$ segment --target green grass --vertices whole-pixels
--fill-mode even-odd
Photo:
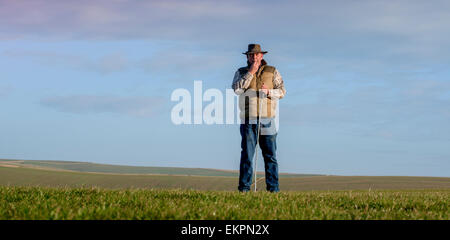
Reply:
[[[186,219],[190,220],[195,219],[409,219],[439,219],[450,220],[449,212],[450,190],[376,191],[323,191],[281,192],[276,194],[264,192],[252,193],[244,193],[225,191],[167,190],[146,189],[110,190],[94,188],[53,188],[31,187],[0,187],[0,219]]]
[[[258,184],[259,192],[243,194],[236,191],[238,177],[214,176],[190,176],[102,173],[93,173],[36,168],[21,164],[16,165],[10,161],[4,161],[0,167],[0,219],[443,219],[450,220],[448,207],[450,198],[450,178],[427,177],[365,176],[309,176],[280,178],[281,193],[273,194],[264,191],[264,179]]]

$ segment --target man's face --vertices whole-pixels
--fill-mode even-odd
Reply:
[[[259,62],[263,59],[263,55],[265,54],[262,53],[250,53],[246,55],[248,60],[251,64],[255,62]]]

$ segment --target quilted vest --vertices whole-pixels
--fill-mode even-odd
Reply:
[[[266,65],[264,61],[258,71],[254,75],[249,87],[243,94],[239,95],[240,119],[256,119],[258,116],[262,118],[270,118],[274,117],[276,113],[277,101],[273,101],[267,97],[260,97],[260,93],[259,91],[262,87],[263,83],[268,89],[273,89],[273,82],[275,67]],[[242,75],[248,72],[249,66],[238,69],[241,75]]]

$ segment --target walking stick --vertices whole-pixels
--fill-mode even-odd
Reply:
[[[255,156],[254,178],[254,192],[257,192],[257,166],[258,154],[258,150],[260,131],[260,123],[261,107],[262,105],[260,101],[260,98],[258,98],[259,111],[257,115],[257,141],[255,149]]]

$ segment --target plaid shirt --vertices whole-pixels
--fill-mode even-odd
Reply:
[[[245,73],[246,74],[241,75],[239,71],[236,71],[235,75],[233,80],[232,87],[234,91],[237,95],[241,95],[243,93],[249,88],[253,76],[254,75],[249,72]],[[286,93],[283,80],[280,74],[277,69],[275,69],[274,74],[273,85],[273,89],[269,89],[269,92],[268,97],[271,98],[276,98],[280,99],[283,98]]]

